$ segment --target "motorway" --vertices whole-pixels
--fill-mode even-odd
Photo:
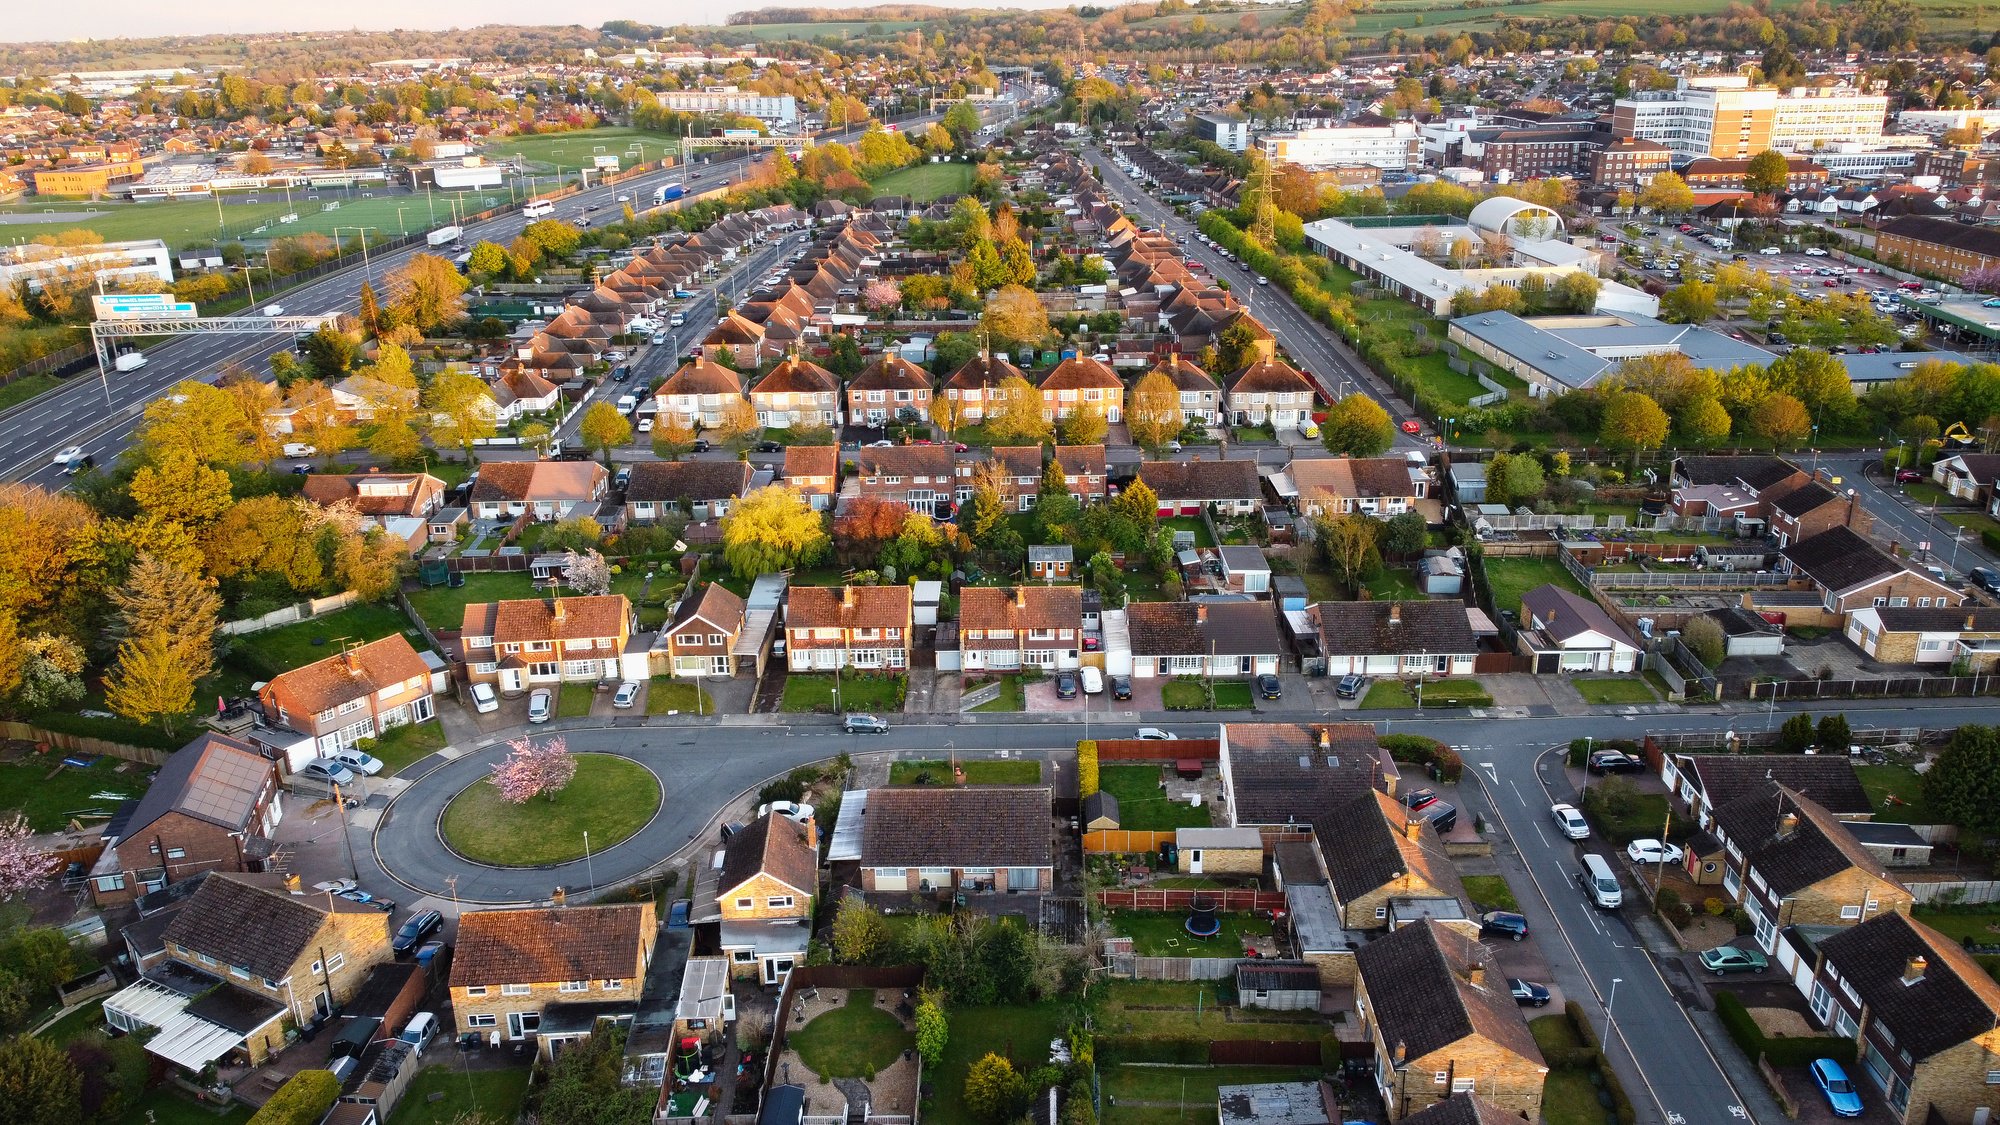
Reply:
[[[1339,337],[1304,314],[1280,288],[1258,285],[1260,278],[1254,271],[1210,253],[1202,256],[1212,275],[1228,282],[1232,293],[1273,333],[1294,362],[1318,374],[1321,384],[1341,394],[1351,385],[1378,401],[1398,424],[1414,419],[1427,427],[1427,422],[1399,406],[1393,394]],[[1097,167],[1105,186],[1136,219],[1166,232],[1184,243],[1198,234],[1198,228],[1151,195],[1121,169],[1111,155],[1093,146],[1085,150],[1086,159]],[[1397,448],[1431,450],[1431,444],[1398,430]]]
[[[56,450],[77,443],[102,466],[107,466],[128,447],[146,405],[170,387],[186,379],[213,380],[224,365],[235,363],[263,373],[270,355],[293,345],[289,334],[244,336],[188,336],[146,350],[147,364],[133,372],[107,372],[103,380],[80,376],[0,418],[0,478],[58,487],[64,478],[50,460]],[[643,201],[659,186],[684,182],[690,195],[727,183],[740,171],[748,155],[664,170],[571,195],[558,202],[554,218],[578,219],[590,205],[613,214],[619,194]],[[428,247],[416,246],[374,255],[363,265],[351,266],[274,296],[290,315],[318,315],[357,312],[359,284],[366,276],[380,288],[382,278]],[[531,220],[514,211],[465,227],[464,240],[509,244]],[[933,119],[933,115],[910,119],[915,125]],[[853,139],[856,131],[831,139]],[[701,321],[690,315],[690,328]]]

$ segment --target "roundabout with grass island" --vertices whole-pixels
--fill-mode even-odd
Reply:
[[[586,858],[584,834],[589,833],[589,853],[597,856],[644,829],[662,809],[662,784],[652,770],[630,758],[604,753],[577,753],[575,777],[553,796],[535,796],[519,806],[506,801],[488,779],[477,780],[450,799],[438,820],[438,836],[453,853],[470,862],[499,867],[541,867]]]

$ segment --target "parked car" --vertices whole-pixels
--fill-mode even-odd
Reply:
[[[1550,807],[1551,818],[1565,837],[1574,840],[1588,839],[1590,833],[1589,824],[1580,812],[1573,806],[1566,803],[1557,803]]]
[[[1974,584],[1990,592],[2000,593],[2000,572],[1989,567],[1979,566],[1971,569],[1968,575]]]
[[[889,726],[886,721],[870,714],[853,713],[843,717],[843,730],[847,733],[887,733]]]
[[[1102,673],[1098,668],[1091,666],[1084,666],[1079,673],[1083,690],[1087,694],[1098,694],[1103,691],[1104,685]]]
[[[1175,740],[1178,736],[1172,732],[1155,727],[1140,727],[1136,733],[1137,738],[1143,740]]]
[[[1528,923],[1526,918],[1518,913],[1503,911],[1490,911],[1481,916],[1481,931],[1507,937],[1515,941],[1520,941],[1528,935]]]
[[[1837,1060],[1822,1058],[1814,1061],[1810,1068],[1814,1083],[1826,1098],[1834,1115],[1840,1117],[1860,1117],[1863,1112],[1863,1104],[1854,1084]]]
[[[331,894],[340,895],[356,889],[358,884],[352,879],[346,878],[337,879],[319,882],[313,885],[314,890]]]
[[[547,689],[535,689],[530,695],[528,715],[528,722],[537,724],[547,722],[552,716],[552,692]]]
[[[438,931],[442,924],[442,915],[438,910],[428,909],[412,914],[402,925],[392,939],[392,952],[399,957],[413,952]]]
[[[1912,469],[1902,469],[1897,472],[1895,477],[1896,483],[1910,483],[1922,481],[1925,477],[1920,471]]]
[[[1406,794],[1402,799],[1406,807],[1412,811],[1418,811],[1424,809],[1438,801],[1438,797],[1432,789],[1424,788]]]
[[[1551,1001],[1551,993],[1544,985],[1518,978],[1508,978],[1508,982],[1510,993],[1518,1004],[1536,1007],[1546,1006]]]
[[[421,1057],[424,1049],[437,1033],[438,1023],[436,1016],[432,1012],[424,1011],[412,1015],[398,1036],[400,1041],[411,1045],[413,1054]]]
[[[666,928],[673,929],[686,929],[690,928],[691,900],[687,899],[678,899],[671,904]]]
[[[1767,956],[1760,950],[1729,945],[1725,945],[1702,952],[1698,958],[1702,967],[1718,976],[1733,973],[1744,973],[1763,974],[1768,968]]]
[[[1343,699],[1353,699],[1359,696],[1366,682],[1365,677],[1357,674],[1351,674],[1341,677],[1336,686],[1336,696]]]
[[[1109,680],[1113,700],[1127,701],[1132,699],[1132,686],[1130,677],[1123,675],[1112,675]]]
[[[1624,772],[1640,772],[1644,770],[1644,761],[1634,756],[1615,750],[1594,751],[1589,758],[1588,767],[1589,772],[1604,774]]]
[[[499,710],[499,701],[497,695],[491,684],[480,682],[471,685],[471,694],[477,713],[489,713]]]
[[[1078,693],[1078,684],[1076,674],[1068,671],[1061,671],[1056,674],[1054,681],[1057,698],[1063,700],[1074,699]]]
[[[1626,850],[1629,858],[1636,864],[1681,864],[1684,859],[1684,851],[1678,846],[1653,839],[1638,839],[1631,842]]]
[[[354,784],[357,776],[345,766],[340,763],[327,758],[314,758],[299,769],[298,776],[304,779],[324,784],[347,786]]]
[[[1261,698],[1268,700],[1277,700],[1282,698],[1282,685],[1277,675],[1266,673],[1256,676],[1256,687]]]
[[[628,680],[621,683],[616,691],[613,700],[613,707],[621,709],[628,709],[634,706],[637,700],[641,685],[635,681]]]
[[[385,767],[382,761],[365,752],[352,747],[334,749],[326,756],[365,776],[374,776],[382,772]]]
[[[1457,812],[1455,806],[1438,800],[1421,810],[1424,816],[1429,819],[1434,828],[1440,835],[1450,832],[1456,826]]]

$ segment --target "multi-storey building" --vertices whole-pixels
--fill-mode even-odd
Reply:
[[[1416,125],[1410,122],[1397,122],[1383,126],[1347,126],[1268,134],[1258,139],[1258,145],[1273,164],[1292,164],[1313,169],[1363,165],[1394,171],[1406,170],[1421,163],[1420,140]]]
[[[1591,174],[1593,157],[1603,146],[1607,136],[1590,127],[1552,127],[1534,129],[1504,130],[1484,142],[1480,166],[1489,177],[1499,181],[1555,177],[1583,177]]]
[[[717,86],[691,90],[660,91],[658,97],[661,106],[681,112],[707,114],[733,114],[752,117],[769,122],[788,125],[795,124],[798,118],[797,99],[791,95],[770,96],[743,91],[735,86]]]
[[[1946,219],[1907,215],[1891,220],[1877,231],[1877,252],[1882,259],[1907,269],[1942,277],[1955,278],[2000,264],[2000,231],[1990,227],[1967,225]]]
[[[1614,103],[1613,133],[1666,144],[1677,158],[1747,158],[1765,150],[1803,151],[1838,142],[1880,142],[1888,98],[1843,87],[1778,89],[1770,86],[1752,86],[1744,76],[1707,76],[1682,79],[1674,91],[1638,91]]]
[[[1194,115],[1193,122],[1196,135],[1201,139],[1210,141],[1229,151],[1242,152],[1247,149],[1249,142],[1249,129],[1247,120],[1239,114],[1223,113],[1204,113]]]
[[[1645,186],[1655,175],[1670,170],[1672,154],[1667,147],[1655,141],[1624,137],[1606,144],[1591,155],[1590,177],[1593,183],[1609,186]]]

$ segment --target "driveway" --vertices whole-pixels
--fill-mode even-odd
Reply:
[[[1055,673],[1045,675],[1040,681],[1023,684],[1024,711],[1030,713],[1081,712],[1084,706],[1079,677],[1077,696],[1067,700],[1058,699],[1055,687]]]

